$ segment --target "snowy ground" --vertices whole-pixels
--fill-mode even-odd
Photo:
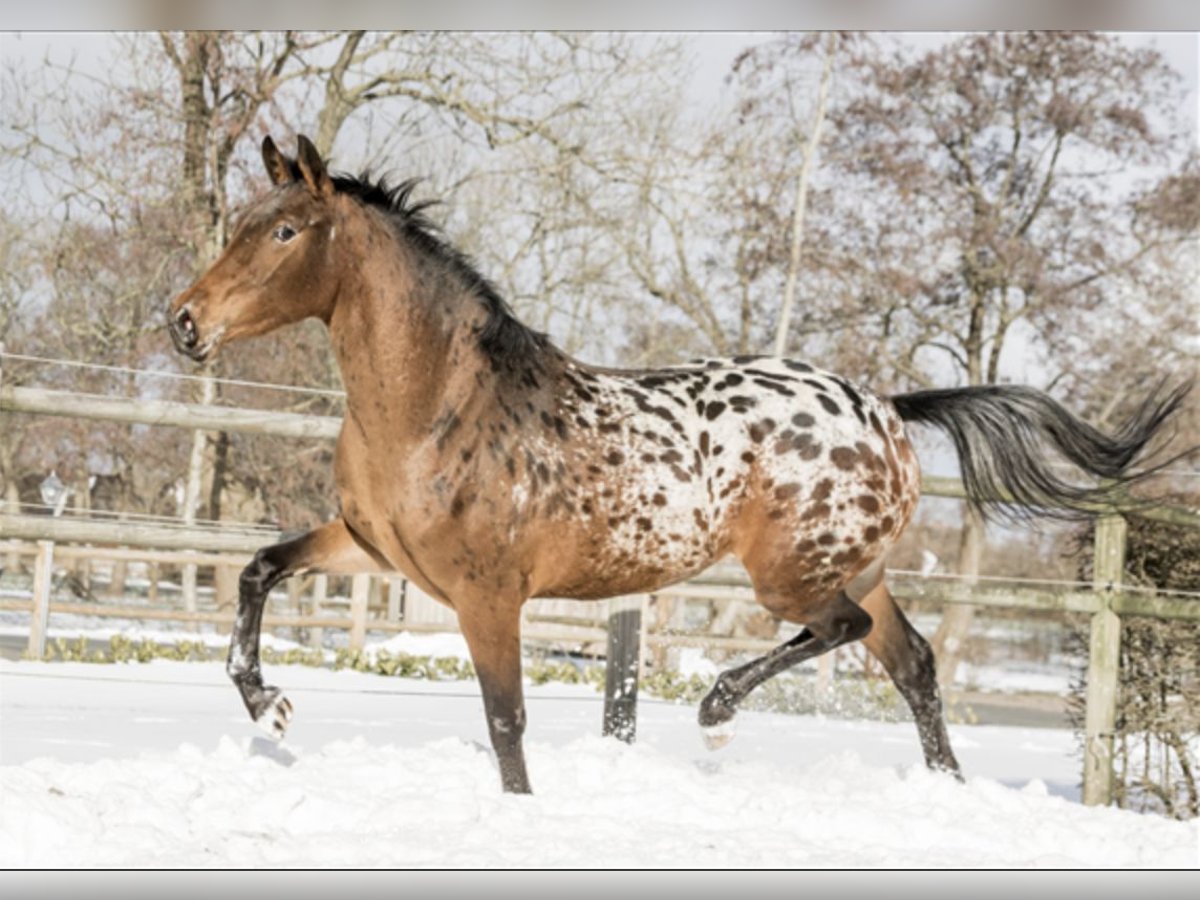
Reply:
[[[298,667],[268,667],[268,677],[286,688],[297,709],[292,731],[281,747],[257,736],[219,664],[157,662],[148,664],[0,663],[0,866],[10,866],[791,867],[1200,866],[1200,825],[1077,804],[1078,761],[1071,732],[986,726],[953,726],[952,738],[969,779],[965,785],[922,769],[913,725],[848,722],[782,714],[742,713],[736,740],[714,755],[703,750],[691,708],[644,700],[639,707],[639,740],[631,747],[598,737],[602,700],[591,688],[559,685],[529,688],[527,748],[534,797],[501,795],[475,682],[431,683]]]

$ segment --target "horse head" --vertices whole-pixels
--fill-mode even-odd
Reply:
[[[236,339],[264,334],[284,325],[314,316],[328,321],[337,291],[337,257],[333,250],[340,213],[334,183],[314,145],[301,134],[295,161],[283,155],[269,136],[264,139],[261,153],[274,187],[244,212],[232,238],[219,257],[195,283],[172,300],[168,315],[168,329],[177,350],[200,362],[210,358],[222,344]]]

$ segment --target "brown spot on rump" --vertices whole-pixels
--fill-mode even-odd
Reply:
[[[757,368],[747,368],[745,371],[747,375],[774,381],[788,383],[795,383],[797,379],[793,376],[785,373],[780,373]]]
[[[672,474],[681,482],[691,482],[691,475],[677,464],[673,464],[671,467]]]
[[[863,533],[864,540],[869,543],[873,543],[878,539],[880,532],[878,526],[872,525],[866,528]]]
[[[817,398],[824,409],[831,415],[840,415],[841,410],[837,403],[833,401],[830,397],[823,393],[818,393]]]
[[[826,531],[820,534],[817,539],[817,544],[824,546],[832,545],[836,540],[836,536],[831,532]]]
[[[667,505],[667,499],[664,493],[658,492],[653,495],[652,500],[653,504],[661,507]]]
[[[719,401],[715,401],[708,404],[704,414],[707,420],[712,421],[719,417],[726,408],[726,403]]]
[[[742,461],[748,464],[753,464],[756,458],[754,453],[750,451],[744,451],[740,457]]]
[[[670,449],[660,455],[659,460],[665,463],[674,464],[681,462],[684,457],[677,449]]]
[[[700,433],[699,443],[700,453],[704,456],[708,456],[710,451],[710,439],[709,434],[706,430]]]
[[[708,519],[701,509],[697,508],[693,508],[693,516],[698,528],[706,531],[708,528]]]
[[[805,363],[789,359],[783,359],[782,361],[785,366],[791,370],[803,373],[808,373],[813,371],[813,368],[809,365]]]
[[[685,389],[689,398],[695,400],[704,389],[708,386],[710,379],[707,375],[699,374],[691,385]]]
[[[812,427],[815,423],[814,417],[810,414],[801,412],[794,415],[791,420],[793,425],[799,428],[807,428]]]
[[[869,414],[869,422],[872,428],[885,444],[888,442],[888,436],[883,427],[875,411],[871,410]]]
[[[636,518],[636,524],[639,530],[645,532],[649,532],[652,527],[652,520],[645,516]]]
[[[625,458],[624,454],[619,450],[613,449],[608,452],[605,457],[605,461],[612,466],[617,466],[624,462]]]
[[[823,478],[813,489],[810,499],[816,502],[821,502],[829,498],[833,489],[834,483],[831,478]]]
[[[873,495],[865,494],[857,497],[856,502],[861,509],[870,514],[878,513],[880,507],[878,499]]]
[[[774,495],[777,500],[787,500],[797,495],[801,489],[801,484],[793,482],[785,485],[781,485],[775,488]]]
[[[895,522],[892,516],[885,516],[880,523],[880,527],[883,532],[891,534],[895,527]]]
[[[851,448],[842,446],[833,448],[830,452],[830,459],[838,468],[843,470],[848,471],[853,469],[858,460],[858,455],[857,451]]]
[[[806,521],[822,521],[828,519],[832,513],[832,509],[830,505],[822,502],[810,506],[805,509],[802,515]]]
[[[800,553],[806,553],[816,548],[816,541],[810,538],[806,538],[798,542],[795,549]]]
[[[861,549],[857,547],[851,547],[845,551],[834,554],[831,558],[831,563],[835,566],[841,567],[847,565],[852,565],[860,559],[862,555]]]
[[[796,436],[792,442],[792,448],[803,460],[814,460],[819,456],[822,450],[822,445],[812,440],[811,436],[807,431]]]
[[[762,377],[754,377],[753,382],[757,385],[786,397],[795,397],[796,395],[794,391],[784,385]]]

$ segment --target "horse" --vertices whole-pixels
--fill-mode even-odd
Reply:
[[[958,450],[968,502],[985,513],[1005,499],[1051,515],[1089,515],[1138,476],[1129,465],[1181,403],[1184,390],[1154,392],[1113,437],[1080,421],[1043,393],[1021,386],[968,387],[882,396],[801,360],[752,355],[706,359],[659,369],[602,368],[574,359],[518,320],[499,292],[411,199],[415,183],[331,173],[309,139],[300,135],[295,159],[285,156],[267,135],[261,153],[272,186],[246,209],[220,257],[168,306],[168,330],[177,350],[201,363],[227,344],[313,317],[326,324],[344,383],[347,404],[334,462],[341,515],[309,533],[259,550],[240,576],[238,606],[226,667],[252,719],[279,740],[293,717],[292,703],[260,673],[259,640],[265,597],[281,579],[303,573],[400,573],[455,611],[477,673],[503,792],[531,792],[524,758],[520,612],[533,597],[593,599],[660,590],[731,554],[744,564],[759,604],[802,630],[768,654],[720,674],[699,707],[698,720],[713,747],[729,739],[738,705],[752,689],[783,670],[852,641],[861,641],[882,664],[911,708],[927,766],[962,777],[946,731],[931,648],[905,617],[884,582],[884,560],[914,513],[920,492],[920,470],[905,424],[926,423],[948,432]],[[1047,449],[1099,482],[1089,487],[1070,483],[1048,460]]]

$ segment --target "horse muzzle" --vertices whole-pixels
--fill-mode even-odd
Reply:
[[[204,362],[220,334],[215,332],[207,341],[201,341],[198,325],[186,306],[168,317],[168,330],[176,350],[198,362]]]

